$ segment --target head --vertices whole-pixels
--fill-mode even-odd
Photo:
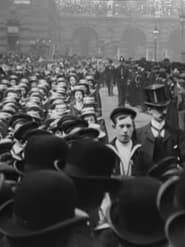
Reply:
[[[96,121],[96,116],[92,114],[87,115],[83,116],[83,119],[89,123],[87,124],[94,124],[98,121]]]
[[[134,120],[131,115],[127,115],[124,114],[120,115],[119,115],[113,119],[113,128],[115,131],[116,136],[119,141],[124,144],[128,143],[133,137],[133,134],[135,130],[135,125]]]
[[[76,85],[77,81],[75,77],[73,76],[71,76],[69,80],[71,86],[72,86]]]
[[[76,102],[82,102],[83,100],[83,96],[84,96],[82,91],[78,90],[79,91],[75,91],[74,96]]]
[[[150,107],[148,110],[150,114],[151,114],[153,119],[160,123],[161,122],[165,120],[166,120],[167,110],[168,110],[168,106],[164,106],[158,107],[152,106],[154,107]]]

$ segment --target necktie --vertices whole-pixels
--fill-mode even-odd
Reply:
[[[156,137],[162,137],[162,135],[161,134],[164,129],[164,127],[160,129],[159,129],[152,125],[151,127],[155,130],[157,134]]]

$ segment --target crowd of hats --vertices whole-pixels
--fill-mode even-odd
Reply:
[[[69,227],[82,225],[88,227],[90,221],[91,228],[97,226],[95,232],[98,236],[101,232],[108,227],[122,244],[127,246],[156,246],[168,241],[172,246],[179,247],[184,246],[185,208],[184,192],[185,188],[185,173],[177,168],[177,160],[173,157],[167,157],[156,164],[149,170],[146,177],[118,177],[112,176],[114,168],[118,158],[114,152],[100,140],[105,137],[105,133],[98,122],[88,124],[84,116],[93,116],[96,121],[98,117],[96,99],[90,93],[90,87],[95,84],[94,77],[89,75],[79,80],[74,70],[65,75],[48,74],[44,76],[38,73],[28,77],[13,74],[5,76],[1,79],[0,90],[1,94],[0,129],[1,136],[0,149],[0,233],[11,239],[17,240],[46,235],[61,230],[68,229]],[[109,193],[111,200],[106,206],[104,218],[106,225],[104,229],[102,222],[93,222],[88,211],[90,206],[98,207],[103,200],[105,193]],[[84,106],[79,117],[70,113],[70,104],[76,91],[82,92]],[[129,108],[118,107],[111,112],[110,117],[113,122],[120,112],[135,118],[137,113]],[[71,76],[77,78],[77,84],[70,89],[69,80]],[[158,90],[163,93],[160,85]],[[146,99],[149,105],[153,103]]]
[[[70,105],[73,98],[74,92],[79,91],[83,92],[84,97],[83,102],[84,105],[83,110],[83,116],[86,115],[91,114],[96,116],[98,114],[96,110],[97,102],[95,102],[95,98],[89,94],[89,82],[94,83],[93,76],[88,76],[85,78],[77,81],[77,86],[76,84],[71,91],[68,78],[71,76],[77,78],[76,72],[71,72],[66,76],[61,75],[55,76],[51,75],[46,77],[39,75],[34,75],[24,79],[24,75],[18,77],[18,76],[13,74],[3,79],[2,77],[0,90],[1,94],[1,99],[0,126],[0,133],[2,138],[6,138],[11,131],[11,129],[15,129],[16,121],[14,118],[15,114],[18,119],[22,117],[17,114],[25,114],[24,119],[36,122],[43,128],[50,130],[52,130],[57,127],[59,120],[65,115],[70,114]],[[29,118],[27,117],[32,116]]]

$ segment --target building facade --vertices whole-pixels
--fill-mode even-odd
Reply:
[[[9,50],[19,50],[23,52],[28,52],[32,49],[39,45],[49,49],[53,45],[51,44],[59,45],[60,41],[60,36],[58,27],[59,22],[56,5],[54,1],[48,0],[2,0],[0,11],[0,53]]]

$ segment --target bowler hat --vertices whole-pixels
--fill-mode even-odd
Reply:
[[[155,178],[158,179],[163,182],[167,180],[171,177],[177,175],[179,172],[177,161],[176,157],[172,156],[167,156],[159,161],[158,163],[151,167],[147,173],[147,175]]]
[[[63,116],[58,120],[57,124],[57,128],[63,131],[63,129],[64,131],[63,126],[65,126],[65,124],[71,121],[76,121],[74,120],[80,119],[78,117],[71,114],[67,114]]]
[[[5,179],[10,180],[12,180],[17,181],[20,175],[21,177],[22,173],[21,173],[13,167],[9,165],[3,163],[1,164],[0,162],[0,174],[2,173],[5,175]]]
[[[32,129],[25,132],[22,136],[22,138],[23,142],[27,140],[33,136],[47,135],[51,135],[51,133],[46,130],[42,129],[34,128],[36,129]]]
[[[12,118],[10,122],[10,126],[13,128],[15,128],[13,127],[17,125],[15,124],[20,124],[20,125],[33,120],[33,119],[30,115],[22,113],[20,114],[15,114]]]
[[[110,115],[110,119],[114,122],[117,117],[123,115],[127,116],[131,116],[131,118],[135,119],[135,118],[137,114],[135,111],[135,110],[132,109],[127,107],[118,107],[116,108],[112,111]]]
[[[180,175],[179,178],[180,178],[175,188],[175,198],[176,206],[177,206],[179,210],[185,210],[185,196],[184,198],[185,192],[185,171],[183,170]]]
[[[17,188],[14,200],[8,202],[3,205],[0,210],[0,232],[4,234],[5,236],[15,238],[22,238],[38,236],[60,230],[64,230],[69,227],[81,222],[85,223],[88,218],[86,213],[75,210],[77,200],[76,199],[76,191],[73,183],[70,178],[61,172],[51,171],[45,170],[47,171],[41,171],[33,172],[25,176]]]
[[[167,106],[170,102],[170,99],[168,90],[166,86],[161,84],[154,84],[144,88],[145,100],[145,105],[155,107],[163,107]]]
[[[161,186],[158,193],[157,198],[157,205],[159,212],[161,216],[164,220],[167,220],[168,217],[175,212],[178,211],[177,206],[175,203],[175,193],[176,187],[179,181],[179,177],[177,176],[173,176],[175,177],[172,177],[164,183]]]
[[[156,204],[156,199],[158,191],[160,186],[160,182],[152,178],[142,177],[135,178],[125,178],[123,181],[115,200],[114,199],[111,206],[107,211],[107,215],[108,221],[112,229],[117,236],[122,240],[131,244],[141,246],[145,246],[155,244],[157,245],[165,240],[164,227],[164,223],[159,214]]]
[[[61,167],[65,166],[68,149],[68,148],[67,144],[64,139],[61,138],[51,134],[42,134],[40,135],[35,135],[29,138],[24,150],[24,155],[23,166],[22,168],[17,166],[18,170],[20,168],[20,170],[24,170],[24,172],[28,172],[36,170],[49,169],[55,169],[55,164],[59,162]]]
[[[62,124],[62,128],[65,134],[71,134],[75,132],[77,130],[88,127],[88,125],[87,121],[83,120],[78,118],[79,119],[66,121]]]
[[[179,247],[184,247],[185,245],[185,211],[183,210],[181,211],[179,211],[171,215],[168,219],[165,226],[165,230],[168,241],[170,245],[170,246]]]
[[[116,162],[117,158],[116,154],[108,147],[102,143],[101,142],[88,139],[84,139],[86,140],[79,140],[75,142],[74,141],[69,149],[67,160],[64,170],[67,174],[74,178],[84,179],[89,180],[111,182],[110,178]]]
[[[22,136],[29,130],[34,129],[39,127],[39,124],[35,122],[33,122],[31,121],[26,123],[20,127],[15,131],[14,136],[17,140],[21,140]]]
[[[68,143],[72,141],[82,139],[86,139],[88,138],[93,139],[98,138],[99,134],[99,131],[97,129],[90,127],[85,127],[77,130],[73,133],[66,136],[65,139]]]

